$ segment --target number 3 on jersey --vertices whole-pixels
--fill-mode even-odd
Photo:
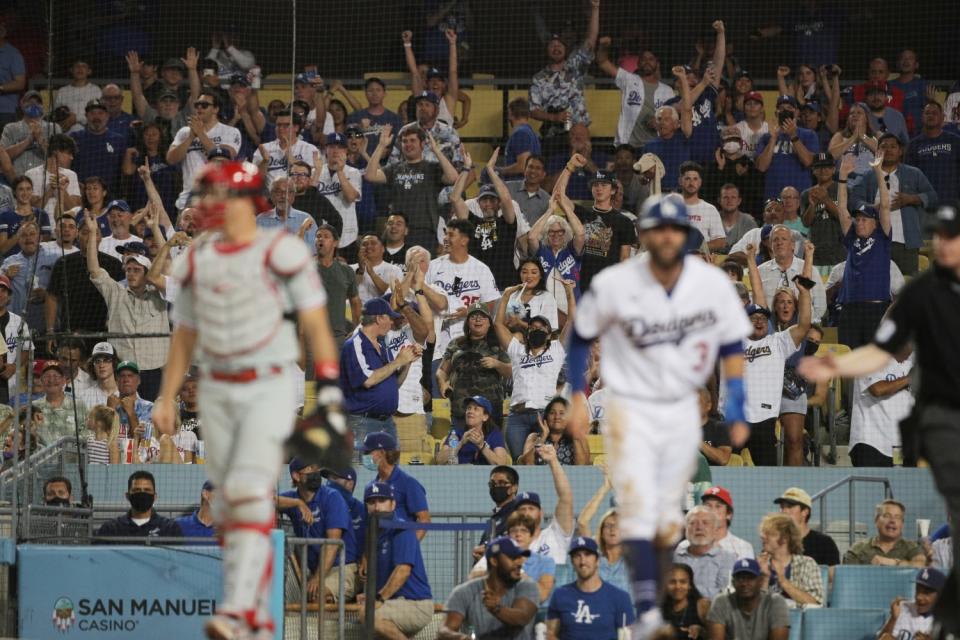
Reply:
[[[693,370],[698,373],[703,373],[709,360],[710,352],[708,344],[704,341],[699,341],[693,345],[696,352],[695,363]]]

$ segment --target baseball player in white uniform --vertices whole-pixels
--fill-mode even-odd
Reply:
[[[735,289],[723,272],[697,258],[684,256],[690,224],[684,203],[675,196],[653,196],[645,202],[639,226],[647,254],[602,270],[580,302],[568,355],[569,375],[572,388],[572,429],[585,436],[589,422],[585,395],[585,375],[591,342],[599,337],[601,350],[600,371],[607,390],[605,444],[608,466],[617,496],[620,528],[624,540],[638,615],[632,634],[633,639],[659,638],[666,632],[658,605],[663,573],[670,567],[671,551],[683,530],[681,507],[687,482],[694,472],[700,439],[698,391],[712,372],[719,353],[727,382],[725,416],[731,424],[731,441],[738,447],[748,438],[748,428],[744,420],[743,341],[750,329]]]
[[[322,427],[297,432],[298,455],[306,455],[310,462],[349,465],[344,417],[339,414],[338,360],[325,309],[325,293],[305,243],[284,231],[257,229],[255,203],[263,189],[263,179],[254,164],[230,161],[205,167],[196,179],[195,197],[204,225],[212,231],[199,239],[177,261],[172,272],[181,285],[173,311],[175,326],[160,393],[154,408],[154,423],[159,432],[174,435],[174,398],[193,359],[200,369],[199,410],[204,426],[208,478],[219,488],[214,515],[224,534],[224,598],[204,628],[209,639],[220,640],[272,637],[273,623],[269,614],[270,575],[273,563],[269,535],[274,523],[274,494],[286,442],[295,428],[295,386],[292,372],[299,355],[296,319],[313,350],[317,364],[318,404]]]

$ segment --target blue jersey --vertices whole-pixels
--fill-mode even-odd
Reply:
[[[556,589],[551,599],[547,615],[547,620],[560,620],[560,627],[558,635],[559,640],[616,640],[618,629],[634,622],[634,613],[630,597],[625,591],[603,582],[599,590],[591,593],[583,592],[573,582]]]
[[[400,565],[408,565],[412,568],[404,584],[390,597],[417,601],[433,599],[424,565],[419,542],[414,530],[396,529],[385,529],[379,537],[377,545],[378,562],[377,571],[377,591],[381,590],[396,567]]]
[[[539,260],[544,271],[545,277],[549,277],[552,270],[557,269],[560,276],[566,280],[573,280],[576,284],[574,291],[575,298],[579,300],[580,294],[580,272],[582,264],[583,254],[576,253],[572,242],[555,254],[547,244],[542,242],[536,255]]]
[[[960,137],[945,130],[933,139],[922,134],[914,138],[909,144],[905,162],[921,170],[928,179],[936,192],[939,202],[958,200],[960,185]]]
[[[912,80],[905,83],[897,79],[889,81],[890,86],[901,89],[904,95],[903,107],[902,112],[906,121],[909,133],[914,134],[922,129],[922,113],[926,101],[927,81],[921,77],[917,76]]]
[[[327,530],[336,529],[341,530],[345,546],[353,537],[353,529],[346,503],[340,493],[326,486],[321,485],[307,504],[310,509],[314,519],[313,523],[308,525],[297,508],[287,509],[282,512],[291,520],[295,534],[299,537],[314,538],[327,538]],[[320,545],[310,545],[308,549],[308,566],[311,572],[316,570],[319,564],[320,550]],[[279,494],[284,497],[302,499],[297,489]]]
[[[661,182],[662,192],[667,193],[676,191],[678,187],[679,167],[684,162],[690,160],[692,149],[691,142],[679,128],[670,139],[666,139],[658,137],[648,142],[643,149],[643,153],[653,153],[663,162],[665,173]]]
[[[39,225],[41,234],[48,236],[52,235],[52,229],[50,219],[48,213],[44,210],[36,207],[32,207],[32,216],[22,216],[13,209],[6,209],[0,212],[0,233],[5,233],[8,239],[14,237],[17,233],[24,220],[31,218]],[[3,256],[6,257],[20,252],[19,244],[16,244]]]
[[[421,483],[411,476],[402,471],[399,466],[395,466],[391,474],[385,481],[394,488],[396,507],[396,513],[398,517],[408,521],[414,521],[417,513],[429,510],[425,489]]]
[[[848,250],[839,301],[843,303],[881,301],[890,301],[890,284],[891,238],[878,224],[870,238],[861,238],[855,234],[855,227],[851,226],[844,238],[844,243]]]
[[[386,109],[382,114],[376,115],[371,114],[368,109],[362,109],[351,112],[346,118],[346,124],[353,124],[360,125],[363,129],[368,146],[367,152],[370,156],[375,151],[379,140],[379,136],[385,125],[390,124],[395,134],[403,125],[403,124],[398,114]],[[364,127],[363,119],[368,121]]]
[[[339,493],[346,503],[350,518],[353,535],[345,538],[345,547],[346,555],[345,560],[346,564],[357,562],[363,554],[365,541],[366,511],[365,505],[337,483],[328,481],[326,486]]]
[[[470,442],[463,445],[460,449],[458,455],[458,460],[459,464],[489,465],[489,463],[476,445]],[[502,432],[494,426],[485,437],[484,440],[490,449],[502,448],[506,447]],[[453,429],[461,442],[466,429],[462,427]]]
[[[390,375],[380,382],[369,388],[364,387],[364,383],[377,370],[387,365],[393,359],[383,339],[378,339],[379,351],[363,331],[357,331],[342,345],[340,359],[340,384],[344,394],[344,407],[347,413],[358,414],[391,415],[397,411],[399,400],[399,383],[396,375]]]
[[[523,567],[523,571],[533,582],[538,582],[539,578],[544,575],[555,576],[556,570],[556,564],[553,558],[549,556],[537,554],[533,554],[525,560]]]
[[[690,159],[705,165],[715,161],[715,153],[720,144],[719,130],[716,115],[716,106],[719,95],[717,89],[712,86],[707,86],[692,106],[692,133],[690,139]],[[678,96],[669,100],[664,104],[674,106],[678,109],[682,99]]]
[[[518,156],[525,152],[528,152],[533,155],[540,155],[541,151],[540,139],[529,124],[522,124],[515,129],[511,134],[504,149],[504,161],[506,166],[510,166],[516,163]]]
[[[786,133],[781,132],[777,140],[772,142],[770,133],[762,135],[755,150],[758,158],[769,144],[776,144],[771,162],[765,174],[764,198],[778,198],[783,187],[792,186],[802,191],[812,186],[812,174],[809,168],[803,165],[793,150],[793,144]],[[820,148],[817,134],[809,129],[798,127],[796,133],[804,147],[812,154],[817,154]]]
[[[176,519],[176,523],[179,525],[184,537],[206,537],[213,538],[214,534],[214,525],[207,526],[198,519],[198,512],[195,512],[189,515],[180,517]]]
[[[127,146],[126,136],[109,129],[101,134],[93,134],[86,130],[78,131],[70,134],[76,142],[77,150],[72,167],[81,183],[91,176],[98,176],[105,182],[109,193],[119,193],[121,165]]]

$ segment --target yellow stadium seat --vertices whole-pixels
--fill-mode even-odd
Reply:
[[[432,436],[438,439],[442,439],[448,434],[451,427],[450,401],[445,398],[434,398],[432,402],[433,412],[433,420],[431,430]]]
[[[822,343],[830,343],[834,344],[839,343],[838,335],[838,331],[837,327],[822,327],[823,333]]]
[[[620,112],[621,100],[620,91],[615,89],[585,89],[585,98],[591,119],[590,132],[592,137],[615,137]]]
[[[598,454],[592,457],[591,464],[596,466],[605,465],[606,463],[606,454]]]
[[[490,138],[499,140],[504,137],[504,105],[501,91],[471,89],[464,91],[471,97],[471,107],[469,119],[466,125],[457,130],[459,137],[475,137]],[[479,162],[478,158],[474,157],[475,162]]]
[[[750,453],[749,449],[745,448],[741,450],[740,457],[742,462],[742,466],[747,466],[751,467],[755,466]]]
[[[715,265],[719,266],[723,264],[723,263],[727,261],[727,254],[713,254],[713,261]]]
[[[742,456],[738,454],[731,454],[730,458],[726,466],[729,467],[744,467],[744,461]]]
[[[918,256],[918,268],[920,272],[922,272],[928,269],[930,265],[930,258],[922,254]]]
[[[597,456],[601,456],[605,454],[603,435],[587,435],[588,444],[592,460],[595,460]]]
[[[385,80],[409,80],[409,73],[405,71],[372,71],[364,73],[363,78],[366,80],[372,77],[376,77]]]
[[[492,84],[480,83],[471,87],[471,91],[492,91],[497,90],[498,95],[499,93],[498,88]],[[473,73],[470,77],[474,80],[481,80],[488,81],[494,79],[494,74],[484,73]]]

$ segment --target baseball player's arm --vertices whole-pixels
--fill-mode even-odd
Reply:
[[[881,369],[889,363],[891,354],[874,344],[867,344],[839,357],[834,357],[829,354],[819,357],[807,357],[803,359],[798,367],[798,373],[805,378],[812,381],[827,381],[834,377],[852,378],[865,376]]]
[[[743,348],[740,342],[721,347],[722,366],[726,381],[726,400],[724,410],[724,416],[729,424],[730,441],[733,447],[743,446],[749,435],[749,428],[746,422],[744,409],[745,399],[745,390],[743,377],[744,371]]]
[[[160,391],[154,404],[152,421],[158,433],[171,435],[175,434],[174,413],[174,402],[185,375],[189,367],[197,338],[197,332],[194,328],[179,324],[174,329],[171,338],[167,362],[164,368]]]

